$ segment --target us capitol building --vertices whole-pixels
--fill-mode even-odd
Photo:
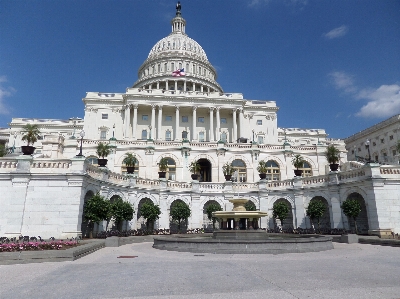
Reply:
[[[204,228],[210,225],[205,212],[208,203],[217,203],[225,210],[231,210],[229,199],[238,196],[251,200],[258,209],[268,211],[269,217],[263,219],[259,225],[265,229],[277,225],[272,217],[272,205],[278,201],[284,201],[292,208],[284,227],[310,227],[310,222],[304,211],[312,199],[320,199],[326,204],[327,210],[321,223],[328,228],[347,228],[351,224],[341,211],[340,204],[350,196],[359,198],[364,209],[357,225],[366,233],[380,234],[390,231],[400,232],[400,196],[387,197],[389,191],[399,193],[399,168],[392,169],[347,160],[347,152],[343,140],[328,139],[324,129],[279,128],[277,121],[278,108],[275,101],[247,100],[239,93],[225,93],[217,81],[217,72],[209,61],[203,48],[186,34],[186,22],[179,7],[171,22],[172,32],[153,46],[147,58],[138,70],[138,80],[124,93],[88,92],[83,99],[85,106],[84,118],[71,118],[67,120],[13,118],[8,129],[0,130],[0,137],[13,152],[0,159],[0,185],[2,192],[0,218],[0,236],[34,235],[64,237],[82,235],[83,227],[83,202],[97,192],[109,199],[119,196],[133,204],[136,212],[134,219],[125,224],[125,228],[140,228],[145,221],[138,213],[141,203],[149,199],[160,206],[162,213],[157,223],[158,228],[170,228],[169,210],[174,201],[184,201],[190,206],[192,213],[187,224],[188,228]],[[22,127],[27,123],[38,124],[42,136],[34,145],[36,149],[34,156],[22,156],[19,151],[20,146],[27,144],[22,139]],[[373,179],[378,172],[381,179],[387,172],[397,182],[384,189],[385,201],[377,205],[376,197],[381,193],[375,192]],[[324,153],[329,144],[333,144],[341,150],[340,172],[330,172]],[[97,167],[96,147],[101,142],[109,144],[112,150],[105,170]],[[291,159],[298,153],[305,159],[302,177],[295,178]],[[126,175],[126,166],[122,163],[126,153],[133,153],[138,160],[133,175]],[[225,181],[222,168],[225,163],[231,163],[237,171],[232,181]],[[168,158],[167,179],[158,179],[158,162],[163,158]],[[201,167],[199,179],[192,182],[188,165],[196,160]],[[256,169],[260,160],[267,161],[267,178],[260,180]],[[96,230],[106,230],[106,223],[101,223]],[[83,157],[77,156],[82,142]],[[388,211],[387,203],[398,208]]]

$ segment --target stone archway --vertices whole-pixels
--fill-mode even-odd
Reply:
[[[287,216],[285,220],[283,221],[282,225],[282,229],[289,229],[293,228],[293,208],[291,204],[287,199],[283,198],[280,198],[274,202],[274,204],[276,203],[283,202],[289,207],[289,211]],[[274,219],[276,229],[278,227],[280,227],[277,224],[278,219]],[[271,216],[273,212],[271,210]]]
[[[170,215],[169,216],[169,224],[170,232],[172,233],[176,233],[179,231],[178,226],[178,224],[174,221],[172,219]],[[185,220],[187,221],[182,221],[181,224],[181,231],[184,232],[187,230],[188,224],[188,219]],[[171,211],[171,210],[174,206],[176,204],[179,202],[185,203],[186,204],[183,200],[179,199],[176,199],[171,203],[169,211]]]
[[[88,202],[86,201],[95,195],[93,191],[89,190],[85,195],[84,200],[83,210],[82,213],[81,226],[82,238],[89,237],[88,223],[85,219],[84,210],[85,203]]]
[[[197,161],[199,164],[201,168],[200,171],[199,181],[202,182],[211,182],[212,180],[212,167],[211,163],[208,159],[202,158]]]
[[[368,234],[369,227],[368,220],[368,214],[366,204],[364,199],[362,195],[357,192],[352,192],[354,193],[349,194],[346,199],[355,199],[360,203],[361,207],[361,211],[359,215],[356,220],[357,222],[358,233],[361,234]],[[348,217],[349,228],[354,230],[355,226],[354,221],[353,219]]]
[[[213,225],[212,220],[208,219],[207,210],[208,206],[212,204],[216,204],[217,205],[221,208],[221,206],[217,201],[213,200],[209,200],[204,204],[203,209],[203,228],[206,230],[213,230]],[[219,223],[217,220],[215,223],[215,228],[218,229],[219,227]]]
[[[323,215],[320,219],[320,229],[329,229],[331,228],[330,215],[329,205],[327,201],[324,197],[320,196],[314,196],[310,201],[310,203],[317,200],[321,201],[325,206],[325,211]],[[310,218],[310,221],[315,229],[318,229],[318,223],[317,219],[311,220]]]
[[[141,214],[140,210],[142,206],[145,202],[154,202],[148,197],[144,197],[139,201],[136,216],[136,228],[139,229],[147,230],[147,225],[146,220]],[[158,220],[157,220],[155,221],[154,221],[153,225],[149,224],[149,230],[158,228]]]

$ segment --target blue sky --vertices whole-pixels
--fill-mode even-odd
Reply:
[[[186,33],[203,47],[210,61],[218,71],[218,81],[225,92],[241,92],[247,100],[274,100],[280,108],[278,112],[279,127],[324,128],[331,138],[344,138],[400,112],[400,1],[350,0],[325,1],[317,0],[182,0],[182,16],[187,20]],[[82,99],[88,91],[109,92],[123,92],[136,81],[138,68],[144,61],[153,45],[171,32],[170,20],[174,17],[176,1],[164,0],[143,1],[125,0],[42,0],[38,1],[0,0],[0,127],[7,127],[12,117],[47,118],[67,119],[84,115]]]

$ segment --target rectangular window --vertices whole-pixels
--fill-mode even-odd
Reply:
[[[100,139],[106,139],[106,137],[107,131],[104,130],[100,132]]]
[[[204,123],[204,117],[198,117],[198,122],[200,123]]]
[[[226,124],[227,123],[227,119],[225,118],[221,118],[220,120],[221,124]]]
[[[375,161],[378,161],[379,160],[377,155],[376,157],[375,155]]]
[[[257,120],[257,125],[262,125],[262,120]]]
[[[188,121],[188,116],[182,116],[182,123],[187,123]]]
[[[384,143],[384,139],[381,139],[381,143],[383,144]]]
[[[354,150],[352,150],[352,154],[354,154]]]
[[[262,136],[258,136],[258,142],[259,144],[263,144],[264,142],[264,137]]]
[[[390,135],[389,138],[391,140],[393,140],[393,135]]]
[[[148,121],[148,115],[142,115],[142,120],[144,121]]]
[[[102,119],[108,119],[108,114],[102,114]]]
[[[166,131],[165,136],[165,140],[167,141],[171,141],[171,132],[170,131]]]
[[[204,142],[205,140],[204,136],[204,132],[199,132],[199,140],[200,142]]]
[[[394,157],[396,154],[396,150],[393,150],[392,152]]]
[[[169,122],[172,121],[172,116],[165,116],[165,121]]]
[[[140,139],[147,139],[147,130],[142,130],[142,137],[141,135],[142,138]]]

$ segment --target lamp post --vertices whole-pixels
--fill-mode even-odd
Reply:
[[[151,135],[152,130],[152,126],[150,124],[149,126],[149,138],[151,141],[152,135],[151,137],[152,133]]]
[[[80,133],[81,138],[80,151],[78,155],[76,156],[83,157],[82,150],[83,137],[85,136],[85,133],[83,129],[82,130]]]
[[[254,144],[254,129],[252,129],[252,140]]]
[[[370,141],[367,139],[365,143],[366,148],[367,146],[368,154],[368,160],[367,162],[368,164],[371,163],[371,158],[369,144],[370,146]]]
[[[115,130],[115,123],[113,126],[113,136],[111,137],[115,138],[114,134]]]

